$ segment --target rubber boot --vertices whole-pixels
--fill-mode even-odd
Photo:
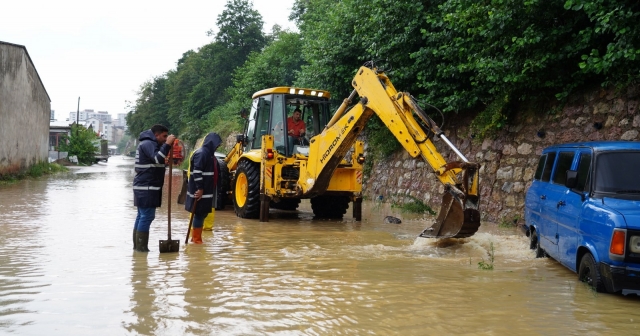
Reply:
[[[133,249],[136,250],[137,244],[137,231],[134,227],[133,232]]]
[[[201,244],[203,243],[202,238],[202,234],[203,228],[193,228],[192,231],[192,237],[191,241],[195,244]]]
[[[141,252],[151,252],[148,248],[149,232],[142,232],[138,231],[137,234],[137,242],[136,251]]]

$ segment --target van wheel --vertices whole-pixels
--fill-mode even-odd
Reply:
[[[537,232],[533,232],[535,233],[535,240],[536,242],[535,246],[536,258],[543,258],[547,256],[546,252],[542,249],[540,245],[540,240],[539,235]]]
[[[587,284],[598,292],[604,292],[605,290],[604,284],[602,281],[601,276],[596,263],[593,257],[590,253],[586,253],[581,259],[578,271],[579,280]]]
[[[530,240],[530,249],[532,249],[532,250],[537,248],[537,234],[534,228],[532,227],[530,227],[530,232],[529,236]]]
[[[234,207],[237,217],[255,219],[259,217],[260,203],[260,171],[259,173],[260,165],[243,159],[238,165],[235,176],[233,185]]]

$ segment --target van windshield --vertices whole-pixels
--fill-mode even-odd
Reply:
[[[640,195],[640,180],[638,173],[640,170],[640,152],[611,152],[607,153],[603,153],[597,156],[595,174],[595,192],[619,194],[633,194]]]

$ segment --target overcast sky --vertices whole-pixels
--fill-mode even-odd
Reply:
[[[23,0],[19,1],[3,1],[0,23],[0,41],[8,42],[25,46],[40,76],[51,99],[51,105],[59,121],[69,117],[69,112],[76,111],[79,96],[81,110],[107,111],[115,117],[120,113],[125,113],[125,100],[134,101],[140,85],[144,82],[175,68],[175,64],[185,51],[199,48],[213,40],[205,34],[209,29],[216,28],[215,24],[227,1],[219,0],[144,1],[140,0],[79,1],[73,0]],[[263,16],[265,31],[270,32],[274,23],[295,31],[295,24],[287,20],[294,0],[253,0],[254,6]]]

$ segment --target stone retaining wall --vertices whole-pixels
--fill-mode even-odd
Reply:
[[[531,182],[539,156],[544,148],[553,144],[598,140],[639,140],[640,115],[638,108],[640,90],[634,86],[622,91],[613,89],[599,90],[575,97],[560,111],[550,114],[533,111],[518,111],[511,124],[494,139],[476,140],[468,129],[473,117],[462,117],[450,114],[444,128],[445,134],[468,159],[482,164],[480,172],[481,211],[483,220],[496,222],[509,221],[522,221],[525,193]],[[431,206],[435,211],[439,211],[441,199],[444,189],[432,172],[431,168],[421,158],[413,159],[403,150],[394,154],[386,161],[374,162],[371,175],[365,181],[365,196],[371,199],[381,199],[387,202],[407,202],[411,200],[407,195],[420,199]],[[435,145],[447,161],[457,161],[455,154],[440,140],[434,140]]]

